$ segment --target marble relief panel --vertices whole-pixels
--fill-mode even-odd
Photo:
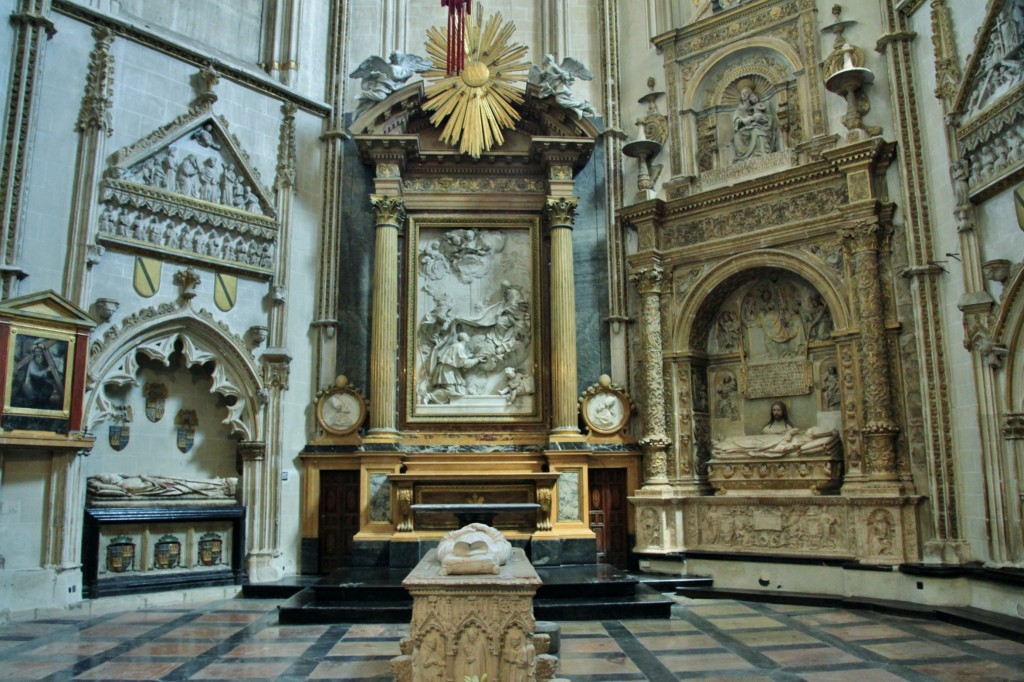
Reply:
[[[412,304],[408,363],[412,370],[407,390],[409,419],[416,421],[463,419],[470,421],[498,418],[507,421],[539,420],[542,390],[539,356],[538,224],[532,217],[518,221],[441,221],[441,225],[423,219],[415,221],[410,262],[410,300]]]

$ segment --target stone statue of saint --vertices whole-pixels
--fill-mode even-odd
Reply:
[[[461,680],[468,678],[475,678],[482,679],[487,672],[487,663],[486,638],[482,636],[478,627],[470,625],[463,633],[459,641],[459,648],[456,660],[456,679]]]
[[[790,421],[785,403],[781,401],[777,401],[772,404],[770,418],[762,428],[760,434],[729,437],[712,441],[712,450],[713,458],[722,459],[732,459],[752,457],[762,457],[779,458],[792,454],[807,455],[826,455],[836,452],[840,446],[839,434],[837,430],[814,426],[803,432]]]
[[[350,74],[350,78],[361,78],[361,87],[357,115],[373,104],[385,99],[415,74],[423,72],[430,68],[430,63],[425,59],[416,55],[396,51],[391,53],[386,61],[380,56],[368,57]]]
[[[733,117],[733,136],[732,140],[736,161],[765,156],[776,151],[777,122],[766,105],[750,87],[743,87],[740,91],[740,100]]]
[[[439,575],[474,575],[499,574],[500,568],[511,558],[511,545],[497,529],[480,523],[472,523],[462,528],[452,531],[445,535],[438,546],[437,555],[442,567]]]
[[[501,678],[507,682],[527,682],[530,678],[530,668],[534,658],[534,647],[527,642],[522,632],[518,628],[514,628],[507,633],[505,648],[502,653],[503,674]]]

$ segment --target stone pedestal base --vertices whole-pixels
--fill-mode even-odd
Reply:
[[[497,575],[441,575],[436,550],[431,550],[402,583],[414,600],[410,637],[402,642],[402,654],[391,661],[396,682],[445,682],[487,676],[487,680],[507,680],[513,682],[545,682],[553,678],[558,660],[548,654],[549,639],[547,635],[534,635],[536,624],[532,609],[535,592],[542,583],[521,549],[513,548],[511,558]]]

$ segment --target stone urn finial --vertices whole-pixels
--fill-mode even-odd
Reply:
[[[191,266],[186,269],[176,272],[173,278],[173,283],[181,288],[180,295],[185,301],[189,301],[195,297],[197,293],[197,286],[201,283],[201,279],[198,274]]]

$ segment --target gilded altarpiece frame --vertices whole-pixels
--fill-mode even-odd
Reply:
[[[540,222],[538,216],[520,215],[488,216],[415,215],[409,217],[406,293],[405,419],[409,425],[494,424],[541,424],[544,414],[545,378],[542,361],[542,327],[540,262],[541,246]]]

